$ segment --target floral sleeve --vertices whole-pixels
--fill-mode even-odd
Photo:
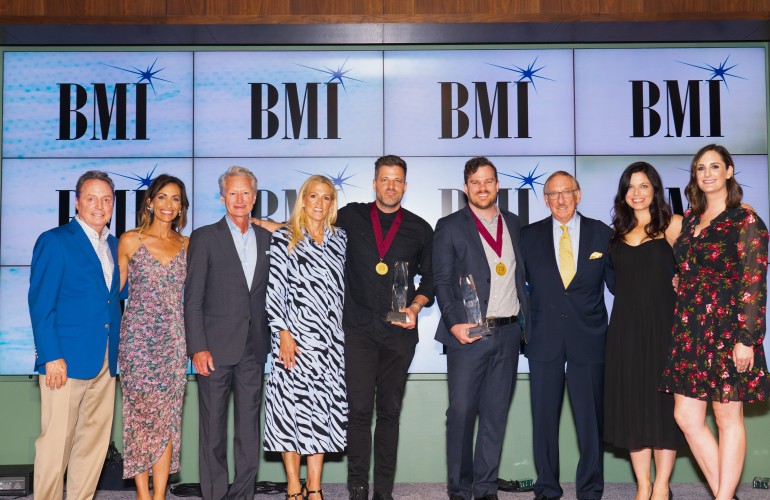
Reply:
[[[740,279],[736,287],[736,309],[738,313],[737,330],[734,337],[736,342],[740,342],[748,346],[761,345],[765,336],[766,324],[767,273],[768,257],[768,231],[765,225],[754,211],[746,211],[742,221],[738,221],[740,229],[737,247],[741,271]]]

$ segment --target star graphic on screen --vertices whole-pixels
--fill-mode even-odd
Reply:
[[[556,81],[552,79],[538,74],[537,73],[546,67],[542,66],[535,68],[538,57],[534,57],[536,58],[525,68],[515,65],[512,67],[508,67],[492,63],[486,63],[486,64],[519,74],[520,76],[516,83],[523,81],[529,81],[533,87],[537,92],[535,81],[536,78],[545,80]]]
[[[139,76],[139,80],[134,85],[138,84],[144,81],[150,84],[154,94],[155,94],[154,80],[162,81],[172,83],[171,81],[155,76],[166,68],[161,68],[156,70],[154,69],[157,62],[157,57],[154,62],[144,70],[134,67],[128,69],[108,64],[104,64],[107,66],[134,74]]]
[[[347,163],[343,170],[336,175],[333,175],[326,173],[323,174],[331,180],[336,189],[340,190],[344,193],[344,186],[347,186],[359,188],[361,187],[354,185],[347,182],[347,180],[354,176],[355,174],[345,176],[346,171],[349,165]],[[311,173],[297,170],[303,174],[312,175],[316,175]]]
[[[702,66],[681,61],[677,61],[678,63],[704,70],[710,73],[709,80],[718,79],[725,83],[725,87],[729,90],[728,83],[726,77],[732,77],[746,80],[746,78],[730,73],[730,71],[738,65],[736,64],[729,66],[727,64],[730,56],[728,55],[724,61],[715,66],[705,63],[705,66]]]
[[[328,84],[336,80],[340,83],[346,92],[346,89],[344,80],[346,79],[363,83],[364,81],[345,75],[352,70],[350,69],[344,69],[348,59],[346,58],[344,62],[335,70],[325,66],[324,65],[323,69],[301,64],[299,66],[328,74],[331,77],[324,84]]]
[[[137,191],[143,188],[148,188],[153,180],[153,175],[158,165],[156,164],[149,173],[144,176],[134,173],[131,175],[125,175],[114,172],[109,172],[111,174],[138,182],[138,187],[133,191]]]
[[[536,193],[535,184],[544,185],[542,182],[538,182],[538,179],[547,174],[545,173],[535,175],[538,167],[539,167],[539,162],[527,175],[516,172],[515,174],[507,174],[501,171],[500,174],[521,181],[521,184],[515,189],[519,190],[527,186],[532,189],[534,193]]]

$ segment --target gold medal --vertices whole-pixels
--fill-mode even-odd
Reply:
[[[378,274],[383,276],[387,274],[388,272],[388,265],[381,261],[376,265],[375,269]]]
[[[504,263],[500,262],[496,264],[495,270],[498,275],[502,276],[506,274],[507,270],[507,269]]]

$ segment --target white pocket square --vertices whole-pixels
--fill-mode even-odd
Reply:
[[[589,260],[591,260],[601,258],[603,255],[603,253],[599,252],[594,252],[590,255]]]

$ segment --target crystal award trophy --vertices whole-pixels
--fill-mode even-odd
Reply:
[[[478,325],[468,329],[467,334],[469,338],[483,336],[487,336],[492,334],[491,330],[484,324],[481,312],[479,299],[473,279],[472,275],[465,275],[460,277],[460,284],[461,292],[466,312],[468,323],[472,323]]]
[[[408,263],[404,261],[398,261],[393,265],[392,274],[392,310],[387,313],[386,317],[386,321],[391,323],[396,322],[408,322],[408,317],[406,313],[399,310],[406,308],[409,275],[408,274]]]

